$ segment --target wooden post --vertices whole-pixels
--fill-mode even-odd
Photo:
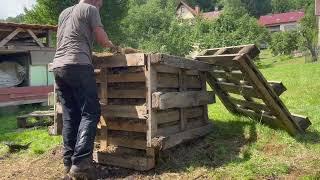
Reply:
[[[100,73],[100,83],[101,99],[100,101],[103,106],[107,106],[108,104],[108,88],[107,75],[107,71],[108,71],[106,67],[102,67]],[[108,146],[108,135],[107,118],[102,115],[100,118],[101,132],[100,136],[102,137],[100,143],[100,147],[102,151],[106,150]]]
[[[315,13],[317,21],[318,33],[318,49],[320,46],[320,0],[315,0]]]
[[[185,70],[179,69],[179,91],[182,92],[186,91],[187,89],[186,90],[185,75],[186,75],[184,71]],[[185,112],[185,108],[180,108],[180,127],[181,131],[184,131],[187,123],[187,120],[184,114]]]
[[[155,111],[152,107],[152,94],[157,91],[157,72],[156,70],[151,63],[153,57],[148,55],[147,64],[145,67],[146,79],[146,85],[148,90],[147,93],[147,103],[148,115],[147,124],[148,128],[147,133],[147,147],[152,147],[152,138],[156,135],[157,131],[157,123]]]

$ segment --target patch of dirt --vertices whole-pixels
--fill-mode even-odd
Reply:
[[[30,179],[34,180],[53,179],[62,179],[64,175],[63,173],[62,152],[62,147],[57,147],[49,152],[38,157],[29,157],[23,158],[17,155],[9,155],[0,160],[0,179],[11,179],[23,180]],[[121,168],[109,166],[104,166],[97,164],[95,164],[97,170],[97,174],[100,179],[135,179],[133,180],[140,179],[182,179],[189,178],[188,176],[183,174],[177,173],[167,173],[157,174],[155,170],[147,172],[140,172],[132,170]],[[198,179],[204,179],[201,174]]]
[[[267,143],[269,144],[266,144],[263,148],[263,152],[267,154],[268,155],[278,155],[283,154],[283,152],[286,147],[285,145],[281,144]]]

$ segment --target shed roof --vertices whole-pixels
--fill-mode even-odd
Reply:
[[[300,21],[304,16],[305,15],[303,11],[296,11],[292,12],[282,13],[269,15],[261,16],[259,20],[259,24],[263,25],[264,26],[271,26],[281,24],[291,23]]]

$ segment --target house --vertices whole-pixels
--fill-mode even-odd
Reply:
[[[55,48],[52,46],[54,42],[51,42],[53,34],[58,28],[54,26],[41,25],[25,24],[8,23],[0,22],[0,74],[1,72],[0,81],[0,107],[26,104],[41,103],[45,103],[48,98],[48,93],[53,91],[54,78],[52,72],[49,72],[48,65],[53,59],[55,52]]]
[[[261,16],[259,20],[259,24],[268,28],[270,31],[271,32],[288,31],[295,30],[298,28],[298,24],[299,22],[304,16],[305,15],[303,11],[295,11],[293,12],[281,13],[277,14],[273,14],[269,15]]]
[[[193,8],[186,3],[187,2],[182,1],[181,0],[176,9],[176,16],[181,19],[190,20],[191,20],[199,16],[200,17],[210,20],[212,20],[218,18],[221,13],[222,12],[218,10],[218,8],[215,9],[215,11],[207,12],[201,12],[201,10],[199,6],[196,6]]]

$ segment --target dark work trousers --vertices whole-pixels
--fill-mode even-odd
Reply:
[[[54,73],[56,84],[56,90],[58,98],[61,102],[63,113],[63,129],[62,131],[64,147],[64,166],[79,165],[83,159],[92,158],[92,155],[96,133],[97,124],[101,113],[99,101],[97,93],[97,88],[94,74],[94,70],[92,66],[80,65],[70,65],[63,67],[54,69]]]

